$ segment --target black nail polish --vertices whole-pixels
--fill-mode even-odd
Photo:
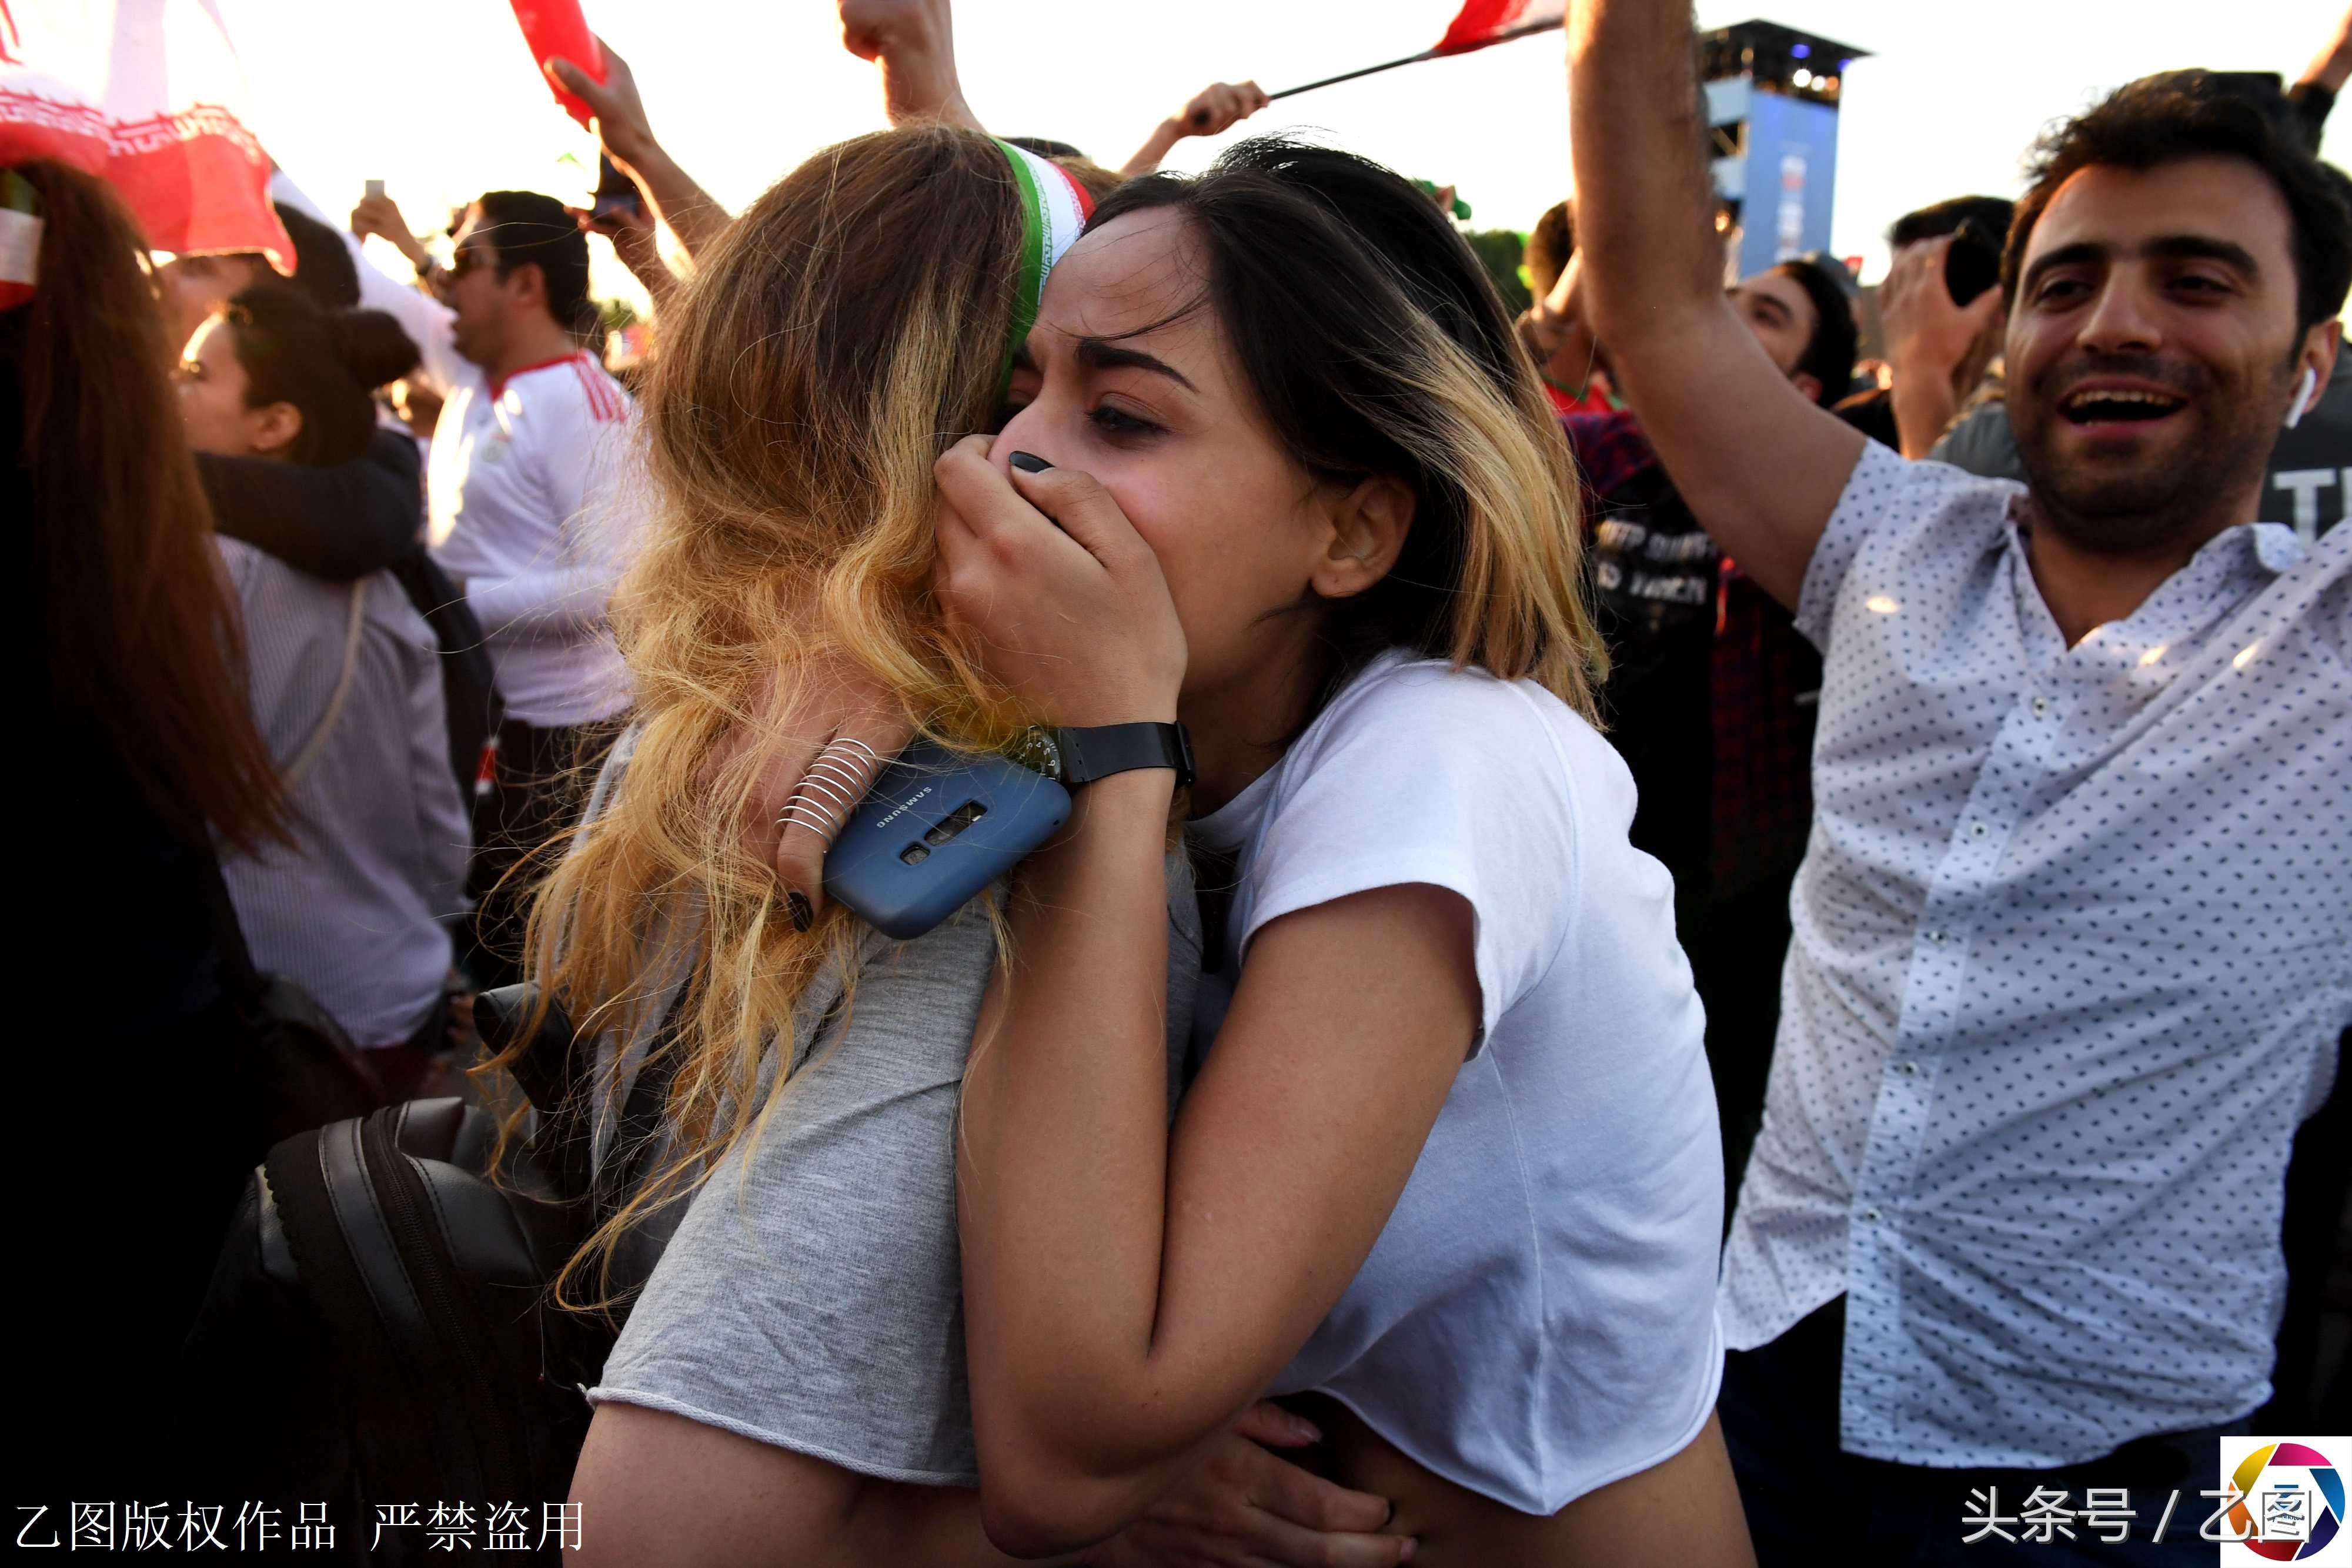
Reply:
[[[788,893],[787,908],[794,928],[799,933],[807,933],[813,925],[813,911],[811,904],[805,894],[798,891]]]
[[[1046,471],[1054,467],[1050,463],[1032,454],[1022,451],[1014,451],[1009,459],[1011,465],[1024,472],[1036,473]]]

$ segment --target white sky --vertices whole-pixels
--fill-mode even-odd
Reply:
[[[2189,65],[2300,74],[2338,22],[2336,0],[2147,0],[2129,7],[2076,0],[1701,0],[1702,27],[1761,16],[1869,50],[1844,82],[1832,250],[1866,256],[1866,279],[1884,272],[1883,229],[1904,211],[1952,194],[2017,192],[2020,157],[2043,125],[2142,73]],[[554,107],[501,0],[216,0],[251,79],[254,128],[286,170],[331,214],[345,213],[369,178],[382,178],[420,231],[487,187],[538,188],[578,202],[594,180],[593,142]],[[1059,137],[1116,167],[1162,118],[1210,80],[1253,78],[1269,90],[1421,50],[1437,38],[1459,0],[1186,0],[1181,5],[1071,0],[957,0],[957,51],[968,97],[992,131]],[[816,148],[883,125],[874,68],[842,50],[829,0],[585,0],[590,23],[631,61],[664,143],[721,202],[737,208]],[[1457,183],[1479,226],[1525,228],[1570,186],[1561,41],[1556,33],[1388,73],[1278,102],[1233,133],[1307,130],[1419,177]],[[2352,162],[2352,108],[2330,123],[2326,155]],[[635,292],[600,239],[598,292]],[[1200,168],[1223,141],[1183,141],[1169,166]]]

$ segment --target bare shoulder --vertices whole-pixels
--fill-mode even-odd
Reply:
[[[571,1500],[582,1503],[583,1563],[731,1564],[772,1562],[778,1541],[820,1539],[853,1514],[868,1479],[820,1459],[666,1411],[609,1401],[597,1408],[573,1478]]]

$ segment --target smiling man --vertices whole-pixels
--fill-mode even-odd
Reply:
[[[1571,117],[1588,304],[1661,456],[1697,519],[1822,649],[1824,674],[1812,768],[1816,822],[1794,891],[1784,1011],[1764,1117],[1727,1247],[1719,1308],[1730,1354],[1721,1413],[1762,1562],[2049,1560],[2127,1528],[2139,1562],[2212,1560],[2189,1514],[2218,1466],[2218,1436],[2265,1403],[2283,1294],[2282,1189],[2294,1130],[2328,1095],[2352,1008],[2352,841],[2290,826],[2345,821],[2352,782],[2352,529],[2305,545],[2257,514],[2273,435],[2330,378],[2352,255],[2352,219],[2329,176],[2263,112],[2195,72],[2132,83],[2045,141],[2004,257],[2010,404],[2030,480],[2022,486],[1905,461],[1811,405],[1760,351],[1719,293],[1683,0],[1580,0],[1571,22]],[[2105,1502],[2107,1525],[2029,1541],[2034,1489],[2042,1510]],[[2159,1542],[2150,1539],[2175,1489],[2189,1493]]]

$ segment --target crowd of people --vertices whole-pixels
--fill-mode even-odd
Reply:
[[[1345,150],[1260,137],[1185,177],[1158,164],[1267,103],[1254,82],[1206,89],[1115,171],[1062,141],[993,136],[960,90],[947,0],[839,0],[845,44],[876,64],[892,129],[827,147],[730,214],[663,150],[625,60],[551,61],[635,202],[488,190],[432,237],[375,188],[340,220],[279,177],[290,277],[257,252],[151,260],[134,213],[98,177],[43,160],[0,172],[0,195],[40,218],[37,285],[0,319],[0,385],[44,691],[29,755],[57,762],[37,821],[36,1134],[12,1174],[32,1224],[34,1502],[179,1496],[241,1256],[222,1233],[291,1199],[254,1169],[289,1127],[264,1092],[295,1012],[369,1104],[488,1100],[518,1138],[576,1125],[596,1202],[546,1269],[542,1299],[609,1331],[582,1385],[568,1549],[611,1563],[1486,1564],[2213,1559],[2207,1518],[2225,1434],[2319,1430],[2344,1409],[2352,1143],[2352,376],[2335,373],[2352,265],[2352,182],[2316,156],[2352,21],[2292,86],[2183,65],[2053,124],[2017,200],[1948,192],[1895,222],[1875,297],[1821,256],[1730,277],[1681,0],[1571,0],[1568,26],[1573,196],[1534,225],[1520,315],[1425,189]],[[828,894],[824,857],[861,795],[908,745],[1035,758],[1041,735],[1073,802],[1067,824],[944,923],[898,941]],[[616,378],[589,277],[601,235],[652,298],[651,353]],[[319,1505],[385,1521],[363,1458]],[[289,1210],[267,1269],[323,1280]],[[530,1052],[554,1029],[570,1066],[548,1104]]]

